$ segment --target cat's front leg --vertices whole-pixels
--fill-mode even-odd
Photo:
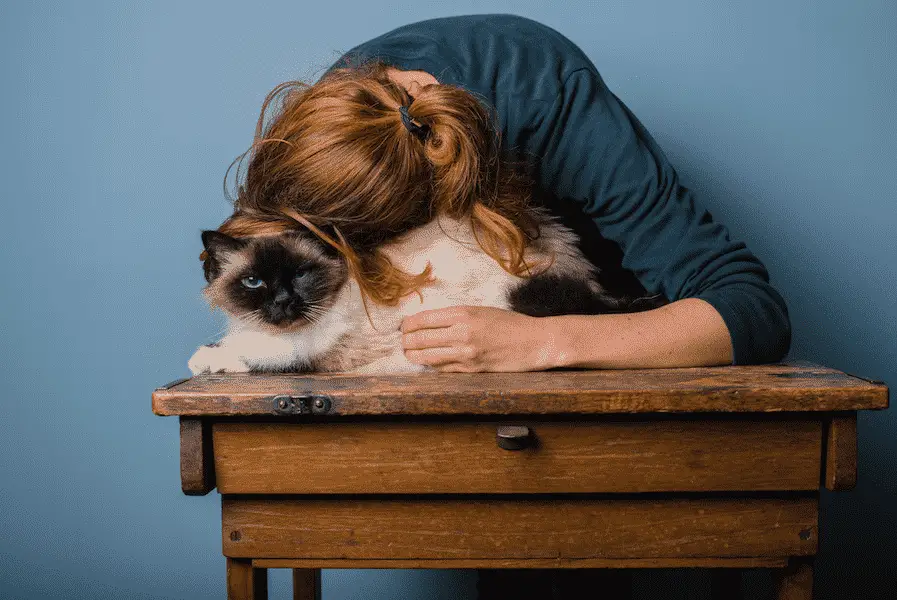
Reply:
[[[404,353],[400,352],[389,355],[348,371],[346,372],[355,375],[390,375],[415,374],[434,370],[433,368],[408,361],[404,356]]]
[[[193,355],[188,362],[188,366],[194,376],[204,373],[216,373],[220,372],[233,373],[249,372],[249,367],[243,358],[236,353],[233,348],[226,345],[201,346]]]

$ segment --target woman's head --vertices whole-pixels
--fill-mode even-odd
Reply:
[[[388,76],[388,66],[373,62],[358,68],[335,69],[313,85],[287,81],[273,90],[263,104],[254,143],[245,156],[249,162],[234,205],[239,211],[268,213],[291,209],[316,225],[332,227],[346,247],[349,266],[370,296],[379,301],[394,302],[405,284],[394,285],[402,277],[377,255],[376,246],[413,227],[422,225],[438,215],[471,216],[480,246],[512,272],[523,274],[527,268],[522,256],[528,238],[539,234],[528,208],[529,188],[526,178],[503,159],[493,115],[474,95],[456,86],[425,85],[414,98]],[[403,123],[400,107],[407,106],[407,116],[427,128],[427,136],[418,135]],[[266,113],[279,98],[279,111],[265,124]]]

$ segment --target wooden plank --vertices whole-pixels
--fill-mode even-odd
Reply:
[[[825,486],[831,491],[840,491],[852,489],[856,485],[857,475],[857,428],[856,413],[832,418],[828,425],[827,432],[825,475]]]
[[[321,568],[292,568],[293,590],[293,596],[294,600],[321,600]],[[253,561],[254,566],[256,561]]]
[[[170,389],[174,387],[190,380],[190,377],[186,377],[182,378],[178,378],[156,388],[156,391]]]
[[[713,497],[665,499],[560,496],[544,498],[457,497],[451,496],[401,499],[352,497],[345,498],[226,496],[222,496],[223,554],[231,557],[345,559],[539,559],[716,558],[800,556],[817,552],[817,498],[729,498]]]
[[[888,386],[858,378],[826,367],[784,363],[779,364],[662,369],[592,370],[564,370],[524,373],[429,373],[401,376],[360,376],[333,374],[202,374],[168,389],[157,389],[153,394],[153,411],[160,415],[281,415],[273,399],[279,395],[325,394],[330,400],[329,415],[581,414],[663,412],[788,412],[880,409],[888,407]]]
[[[250,560],[227,558],[227,590],[228,600],[267,600],[268,596],[267,581],[267,569],[254,566]]]
[[[186,417],[180,417],[180,460],[182,487],[183,492],[188,495],[205,495],[215,488],[215,475],[214,468],[211,424],[205,419]]]
[[[788,559],[783,557],[707,558],[691,558],[611,559],[594,558],[574,559],[329,559],[283,559],[273,558],[253,559],[252,564],[259,567],[270,568],[314,569],[465,569],[488,568],[515,569],[524,568],[542,569],[555,568],[581,569],[586,568],[708,568],[714,569],[741,568],[781,568],[786,566]]]
[[[773,420],[741,421],[708,419],[699,421],[661,420],[614,422],[596,420],[526,421],[536,446],[513,452],[498,447],[495,437],[499,422],[388,422],[256,423],[222,422],[214,424],[215,469],[221,494],[448,493],[522,493],[818,490],[822,453],[822,421]]]

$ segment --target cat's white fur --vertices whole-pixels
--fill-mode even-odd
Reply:
[[[311,360],[326,354],[328,370],[362,374],[389,374],[427,371],[431,368],[409,362],[402,351],[400,326],[403,318],[420,311],[459,305],[476,305],[508,309],[509,290],[523,279],[507,272],[476,243],[468,220],[443,217],[410,231],[382,247],[394,265],[408,273],[421,273],[430,262],[435,283],[421,289],[422,297],[415,293],[404,297],[397,306],[384,306],[367,301],[369,320],[364,308],[358,284],[350,278],[338,293],[334,303],[319,320],[292,333],[268,333],[252,323],[230,314],[227,333],[215,346],[201,346],[188,363],[193,374],[208,372],[244,372],[250,370],[274,371],[310,364]],[[542,213],[541,236],[528,249],[526,257],[529,264],[554,261],[548,271],[584,279],[597,292],[602,291],[595,279],[596,269],[579,251],[575,234],[546,213]]]

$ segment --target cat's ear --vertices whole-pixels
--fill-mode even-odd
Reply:
[[[215,256],[225,252],[233,251],[237,251],[243,248],[247,243],[243,240],[232,237],[215,230],[207,230],[202,232],[202,241],[205,249],[210,256]]]

